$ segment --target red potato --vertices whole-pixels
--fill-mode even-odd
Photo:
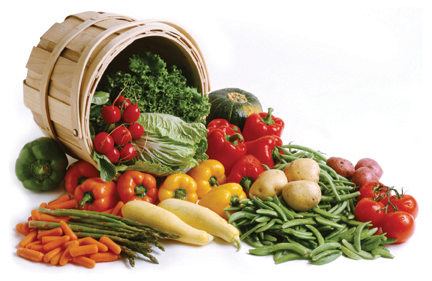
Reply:
[[[378,181],[378,179],[373,169],[372,169],[368,167],[359,167],[354,173],[351,179],[351,180],[356,186],[360,187],[369,182],[374,182]]]
[[[374,171],[379,181],[383,174],[383,171],[380,165],[374,160],[370,158],[363,158],[358,161],[355,166],[355,170],[356,170],[362,167],[368,167]]]
[[[351,179],[355,171],[354,165],[348,160],[345,159],[340,157],[331,157],[327,160],[326,164],[330,167],[339,175],[348,179]]]

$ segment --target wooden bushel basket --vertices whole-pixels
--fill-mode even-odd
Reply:
[[[148,51],[158,54],[169,65],[176,65],[181,68],[191,85],[204,95],[208,94],[210,88],[207,69],[200,51],[194,40],[181,28],[169,22],[148,20],[142,21],[116,14],[97,12],[85,12],[69,16],[61,23],[56,23],[42,36],[38,45],[33,48],[26,66],[28,70],[26,78],[23,83],[24,103],[32,112],[35,121],[44,134],[58,141],[63,147],[66,153],[72,157],[83,160],[96,165],[92,157],[93,149],[89,126],[89,116],[92,97],[103,74],[109,65],[114,66],[120,70],[128,67],[128,58],[132,53]]]

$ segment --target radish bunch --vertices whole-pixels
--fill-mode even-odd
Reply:
[[[120,160],[128,161],[134,158],[137,154],[138,149],[135,145],[131,143],[131,140],[140,138],[144,132],[143,128],[137,121],[140,115],[140,111],[137,105],[137,100],[134,106],[131,101],[123,96],[119,95],[111,105],[107,105],[102,108],[101,114],[104,121],[110,124],[114,124],[122,121],[120,125],[115,126],[110,133],[105,132],[101,132],[96,135],[93,141],[94,147],[97,152],[105,155],[113,164],[122,161]]]

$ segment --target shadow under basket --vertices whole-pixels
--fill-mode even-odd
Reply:
[[[126,70],[129,63],[128,59],[132,54],[149,51],[158,55],[169,65],[176,65],[187,79],[191,87],[195,87],[201,95],[207,95],[210,88],[207,68],[199,48],[191,36],[178,26],[170,22],[146,20],[138,20],[125,16],[116,14],[99,12],[84,12],[66,17],[62,23],[56,23],[47,31],[42,36],[38,45],[33,48],[26,66],[28,70],[26,78],[23,83],[24,103],[32,112],[35,121],[45,135],[55,139],[63,148],[66,153],[72,157],[86,161],[97,166],[92,157],[93,151],[93,145],[90,134],[89,123],[90,109],[92,98],[99,82],[107,68],[119,70]]]

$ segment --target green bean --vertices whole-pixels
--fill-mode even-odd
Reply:
[[[341,256],[342,255],[342,251],[338,250],[337,252],[330,254],[317,260],[311,260],[308,262],[314,265],[321,265],[329,263],[335,260]]]
[[[283,221],[287,221],[288,220],[287,217],[284,212],[276,203],[272,202],[268,202],[264,203],[266,204],[273,208],[274,210],[279,216]]]
[[[341,241],[344,246],[358,255],[365,259],[373,259],[376,257],[370,253],[363,250],[358,250],[351,244],[346,240],[345,239],[341,239],[343,240]]]
[[[344,211],[347,207],[348,205],[348,201],[346,201],[348,200],[344,201],[340,204],[335,206],[337,206],[337,208],[331,211],[328,211],[336,215],[338,215]]]
[[[321,202],[337,202],[347,200],[349,199],[358,197],[360,194],[360,192],[358,191],[355,192],[347,194],[344,194],[339,196],[340,200],[333,196],[329,196],[323,195],[321,197]]]
[[[332,168],[324,163],[318,163],[319,166],[321,171],[325,171],[331,178],[332,182],[340,177]]]
[[[281,251],[277,251],[273,253],[273,259],[275,262],[284,255],[284,251],[282,249]]]
[[[263,246],[252,249],[249,249],[249,253],[253,255],[261,256],[270,255],[272,254],[271,249],[273,248],[272,244],[271,246]]]
[[[253,237],[251,236],[247,236],[244,240],[247,244],[251,246],[256,248],[258,247],[262,247],[263,245],[262,243]]]
[[[325,257],[336,253],[340,253],[342,251],[338,249],[329,249],[331,250],[327,250],[320,252],[321,253],[315,255],[311,257],[311,261],[317,261]]]
[[[363,224],[364,223],[353,219],[348,219],[347,217],[343,216],[342,216],[341,220],[347,224],[355,226],[358,226]]]
[[[371,237],[366,241],[362,242],[361,247],[364,250],[370,252],[377,248],[380,244],[381,242],[381,238],[378,236],[374,236],[376,237]]]
[[[256,212],[257,214],[270,216],[273,217],[278,217],[278,213],[276,211],[267,209],[257,209]]]
[[[265,233],[264,236],[264,240],[272,242],[277,242],[277,238],[267,233]]]
[[[320,152],[304,146],[299,145],[295,145],[290,144],[286,145],[282,145],[281,147],[285,149],[287,148],[290,149],[296,149],[304,151],[311,153],[321,160],[325,162],[327,161],[327,158],[323,156]]]
[[[351,228],[351,233],[348,232],[350,231],[346,225],[345,224],[343,228],[337,228],[328,235],[325,239],[326,240],[339,240],[339,238],[347,234],[352,234],[355,230],[355,228]]]
[[[260,223],[256,225],[246,232],[240,236],[240,240],[243,240],[244,239],[256,230],[265,225],[266,223],[267,222],[264,222]]]
[[[256,233],[260,232],[263,232],[267,230],[275,224],[275,219],[273,219],[271,220],[261,227],[254,232],[258,232]]]
[[[331,189],[332,190],[335,197],[337,201],[341,201],[341,197],[336,189],[336,188],[330,176],[328,173],[322,170],[320,170],[320,178],[323,178],[328,182]]]
[[[311,210],[318,214],[325,217],[332,219],[339,219],[342,217],[338,215],[333,213],[328,212],[319,208],[315,206],[315,207]]]
[[[248,212],[242,211],[238,211],[234,213],[230,216],[228,222],[231,223],[239,219],[244,218],[252,219],[253,218],[259,215]]]
[[[373,250],[372,249],[372,254],[381,256],[385,258],[393,258],[395,257],[391,254],[389,250],[382,246],[380,246]]]
[[[254,206],[245,206],[241,209],[244,211],[250,212],[253,213],[257,210],[256,209]]]
[[[333,221],[326,219],[322,217],[319,216],[314,219],[320,224],[327,225],[338,228],[344,228],[344,225],[339,224]]]
[[[265,215],[261,216],[257,216],[255,220],[253,221],[258,222],[266,222],[271,220],[272,219],[268,216],[264,216]]]
[[[273,252],[284,250],[288,250],[293,251],[301,255],[306,256],[307,256],[308,253],[304,248],[292,243],[279,243],[275,245],[274,244],[270,251]]]
[[[241,202],[238,202],[242,205],[246,205],[245,206],[253,204],[253,203],[250,199],[246,198],[239,201]]]
[[[367,229],[363,229],[360,235],[360,239],[362,240],[366,238],[370,237],[375,234],[378,230],[378,227],[374,227],[376,228]]]
[[[363,229],[366,225],[370,223],[370,221],[368,222],[366,222],[358,226],[357,227],[354,233],[354,246],[359,252],[361,249],[361,233]]]
[[[380,244],[381,245],[385,245],[395,243],[397,240],[398,239],[390,238],[385,239],[387,240],[383,240],[383,238]]]
[[[343,253],[347,257],[351,259],[358,260],[362,259],[362,257],[361,256],[357,254],[353,251],[344,246],[342,246],[341,249]]]
[[[325,251],[337,249],[341,248],[342,245],[340,243],[334,242],[327,242],[320,246],[319,246],[313,250],[312,251],[309,255],[309,256],[313,258],[315,256],[320,253]]]
[[[283,232],[294,236],[301,239],[310,240],[314,240],[317,238],[311,233],[309,233],[295,230],[291,228],[286,228],[281,230]]]
[[[307,259],[306,257],[295,252],[290,252],[283,254],[283,255],[275,260],[275,264],[279,264],[285,262],[294,260]]]
[[[318,243],[319,246],[325,243],[324,237],[322,235],[318,230],[318,229],[311,225],[305,225],[308,229],[312,231],[312,233],[316,236]]]
[[[286,222],[282,225],[282,228],[286,228],[295,226],[300,225],[304,225],[311,224],[313,225],[317,223],[314,220],[310,218],[305,218],[307,219],[296,219]]]
[[[264,203],[261,199],[255,196],[251,195],[250,197],[252,200],[255,206],[262,208],[271,210],[271,207],[265,204]]]

